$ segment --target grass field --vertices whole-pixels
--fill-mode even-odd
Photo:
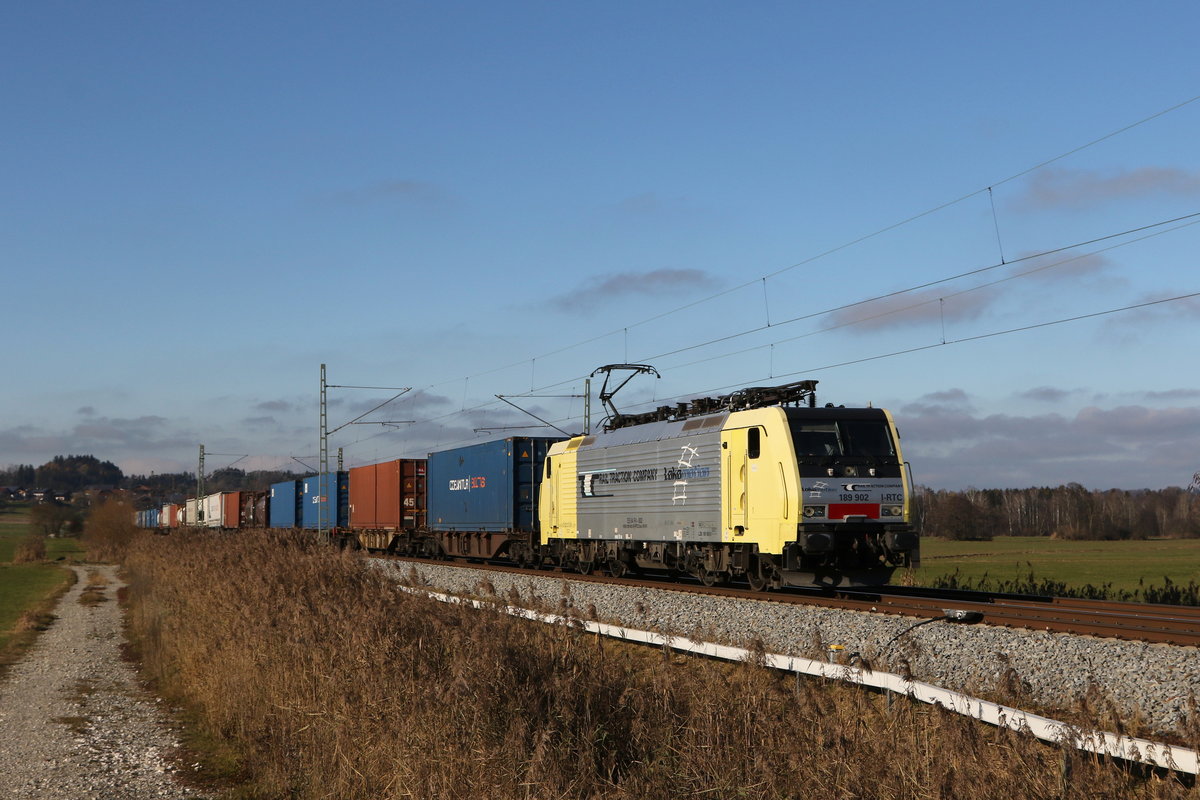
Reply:
[[[32,638],[32,630],[16,631],[26,610],[38,615],[47,614],[54,598],[69,585],[73,575],[55,562],[60,558],[64,561],[82,560],[83,551],[77,539],[47,539],[47,563],[33,564],[12,564],[13,553],[18,542],[30,532],[28,510],[23,508],[0,510],[0,666],[15,656],[17,650]]]
[[[18,542],[31,532],[28,508],[17,506],[0,511],[0,564],[11,562],[15,548]],[[47,559],[53,561],[61,559],[69,561],[81,561],[84,557],[84,550],[78,538],[65,538],[46,539]]]
[[[1134,591],[1144,586],[1162,586],[1167,578],[1174,584],[1200,583],[1200,539],[1186,539],[1127,541],[1073,541],[1034,537],[999,537],[991,541],[956,541],[928,538],[922,540],[922,566],[914,575],[917,584],[926,585],[957,571],[960,578],[975,582],[985,578],[993,582],[1025,579],[1032,573],[1036,581],[1061,581],[1072,587],[1111,585],[1112,589]]]

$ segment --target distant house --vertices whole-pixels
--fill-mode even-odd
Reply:
[[[96,504],[107,500],[114,496],[119,496],[122,492],[114,486],[110,485],[93,485],[85,488],[83,492],[86,496],[90,504]]]

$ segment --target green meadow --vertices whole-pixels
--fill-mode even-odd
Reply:
[[[29,624],[21,619],[27,610],[38,616],[43,623],[54,598],[71,583],[74,575],[57,563],[83,559],[83,550],[78,540],[71,538],[46,539],[47,563],[11,564],[17,544],[32,531],[27,508],[11,507],[0,511],[0,667],[13,655],[12,646],[24,644],[31,639],[30,630],[16,630]]]
[[[1167,580],[1178,586],[1200,581],[1200,539],[1176,539],[1101,541],[1060,540],[1043,537],[998,537],[991,541],[957,541],[924,537],[921,544],[922,565],[913,575],[918,585],[929,585],[956,573],[959,579],[971,583],[980,582],[1026,581],[1032,575],[1034,582],[1055,581],[1074,587],[1109,585],[1115,591],[1135,591],[1146,586],[1163,586]]]

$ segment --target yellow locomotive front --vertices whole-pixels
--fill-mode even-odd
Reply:
[[[723,430],[723,509],[725,542],[752,542],[758,554],[747,566],[752,584],[783,585],[886,584],[896,567],[919,564],[919,538],[910,522],[911,485],[894,423],[887,410],[870,408],[776,407],[732,413]]]

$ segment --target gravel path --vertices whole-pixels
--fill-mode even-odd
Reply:
[[[128,800],[147,798],[198,798],[204,796],[175,782],[166,756],[178,745],[153,699],[140,689],[133,668],[121,659],[121,611],[115,597],[120,584],[113,566],[74,567],[79,580],[58,605],[56,622],[0,684],[0,800],[11,798],[50,800]],[[104,587],[93,587],[84,603],[80,601],[93,575],[104,579]]]

